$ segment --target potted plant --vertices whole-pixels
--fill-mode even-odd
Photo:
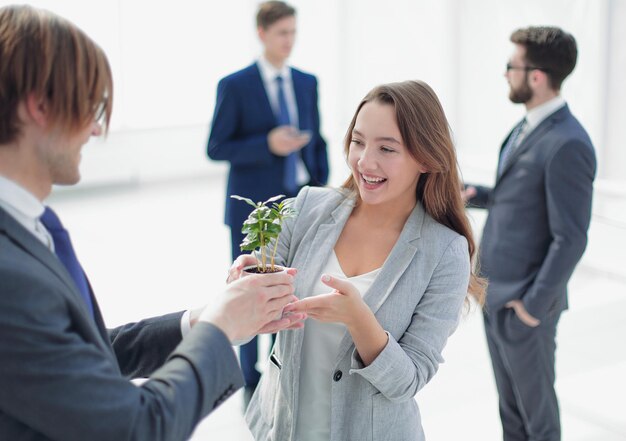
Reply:
[[[292,206],[293,199],[287,199],[277,203],[284,195],[274,196],[263,202],[254,202],[250,199],[236,195],[230,195],[235,199],[246,202],[254,208],[244,223],[241,231],[246,235],[240,246],[241,251],[252,251],[258,261],[256,267],[244,268],[244,271],[255,273],[275,273],[283,270],[275,265],[275,258],[280,234],[282,230],[282,224],[285,219],[294,217],[298,213]]]

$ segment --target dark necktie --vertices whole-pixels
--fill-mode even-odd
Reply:
[[[298,189],[298,186],[296,180],[296,171],[298,155],[298,152],[293,152],[285,157],[283,180],[283,187],[292,195],[296,193]],[[283,79],[279,74],[276,79],[278,94],[278,103],[279,107],[278,122],[278,126],[286,125],[290,125],[290,119],[289,112],[284,92],[283,83]]]
[[[521,142],[520,136],[526,124],[526,120],[525,118],[515,127],[502,151],[498,168],[498,176],[501,175],[505,168],[509,163],[515,151]]]
[[[54,243],[55,253],[70,275],[84,300],[93,318],[93,305],[91,299],[90,292],[86,277],[73,249],[69,235],[67,231],[54,211],[47,206],[41,218],[41,222],[46,228],[51,235]]]

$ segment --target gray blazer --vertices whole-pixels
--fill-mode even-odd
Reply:
[[[477,196],[469,201],[470,206],[489,209],[489,214],[483,231],[480,252],[481,271],[489,280],[487,301],[489,310],[495,312],[512,299],[521,299],[531,315],[540,319],[557,314],[567,308],[567,284],[586,247],[591,214],[593,183],[596,171],[595,153],[590,138],[566,105],[541,122],[522,142],[513,154],[493,188],[477,186]]]
[[[106,331],[96,300],[92,297],[95,315],[94,321],[70,276],[55,255],[0,207],[0,440],[29,441],[61,440],[66,441],[185,440],[190,436],[197,422],[244,384],[230,341],[215,327],[206,323],[197,324],[181,343],[180,312]],[[137,387],[123,375],[136,377],[151,375],[150,380]]]
[[[410,215],[399,238],[370,289],[364,295],[364,299],[389,335],[388,344],[372,364],[366,367],[361,361],[348,332],[344,335],[333,368],[331,399],[331,441],[424,440],[419,411],[414,396],[434,375],[443,359],[441,353],[447,339],[457,326],[468,288],[470,265],[466,238],[435,222],[418,204]],[[296,295],[306,298],[318,279],[354,206],[354,198],[342,190],[304,187],[295,200],[298,217],[287,221],[281,234],[278,252],[278,263],[300,269],[295,281]],[[279,332],[268,367],[249,406],[246,419],[256,440],[293,440],[296,422],[303,330]]]

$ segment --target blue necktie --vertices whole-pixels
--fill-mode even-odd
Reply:
[[[293,152],[285,157],[283,180],[283,186],[290,194],[288,195],[293,195],[297,192],[298,188],[296,180],[297,152]],[[278,94],[278,103],[279,107],[278,124],[279,126],[286,125],[290,125],[290,121],[289,112],[284,92],[283,83],[283,79],[279,74],[276,79]]]
[[[90,292],[86,277],[73,249],[69,235],[56,214],[51,208],[47,207],[41,217],[41,222],[46,228],[51,235],[54,242],[55,249],[55,253],[70,275],[84,300],[92,316],[94,315]]]
[[[520,143],[520,135],[526,123],[525,117],[514,129],[508,139],[506,144],[502,150],[499,163],[498,170],[498,176],[500,176],[512,157],[513,154]]]

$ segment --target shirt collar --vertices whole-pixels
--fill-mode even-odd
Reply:
[[[557,96],[542,104],[528,111],[525,118],[529,129],[533,129],[539,125],[543,121],[557,110],[564,106],[565,106],[566,102],[561,95],[557,95]]]
[[[34,195],[15,182],[1,175],[0,176],[0,205],[23,223],[24,219],[31,222],[36,222],[43,213],[45,208],[42,202],[37,199]]]
[[[285,64],[281,69],[278,69],[267,60],[265,56],[261,56],[258,61],[259,69],[264,82],[269,83],[274,82],[275,78],[279,75],[282,77],[284,82],[290,81],[291,77],[291,71],[290,67]]]

